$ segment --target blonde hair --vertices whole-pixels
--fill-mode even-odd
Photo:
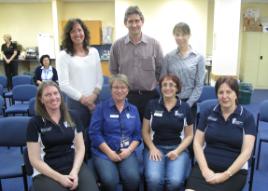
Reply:
[[[112,88],[113,83],[116,81],[123,82],[128,88],[129,90],[129,85],[127,76],[123,74],[115,74],[117,75],[113,75],[110,77],[109,84],[110,84],[110,88]]]
[[[5,34],[4,33],[3,38],[6,38],[10,40],[11,42],[12,38],[10,34]]]
[[[50,121],[53,122],[44,105],[41,101],[41,99],[43,92],[45,88],[51,86],[56,87],[61,97],[60,111],[62,116],[63,116],[64,121],[67,121],[73,128],[75,125],[75,124],[72,119],[69,112],[68,111],[67,107],[63,101],[64,99],[61,92],[59,87],[55,82],[51,81],[43,81],[38,87],[35,104],[35,108],[36,114],[44,118],[45,119]]]

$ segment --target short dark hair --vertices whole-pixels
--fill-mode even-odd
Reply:
[[[221,85],[225,83],[234,91],[237,97],[237,100],[239,96],[239,87],[238,80],[231,76],[222,76],[218,78],[215,85],[215,91],[216,95],[218,95],[218,91]],[[237,101],[236,99],[236,104],[238,104],[238,100]]]
[[[179,22],[181,23],[178,23],[174,26],[173,31],[173,35],[178,34],[176,33],[181,33],[185,35],[190,35],[191,33],[191,32],[190,28],[188,24],[183,22]]]
[[[47,58],[50,60],[50,56],[47,54],[43,55],[40,57],[40,63],[43,67],[43,61],[46,57]]]
[[[159,81],[160,90],[161,92],[162,87],[162,83],[165,79],[172,80],[176,85],[177,89],[177,93],[180,93],[181,91],[181,84],[180,79],[176,76],[171,74],[167,74],[163,76],[162,76]]]
[[[73,27],[75,24],[79,24],[82,28],[84,32],[85,37],[83,43],[83,47],[86,52],[88,52],[88,48],[90,39],[90,32],[89,30],[82,20],[78,18],[74,18],[76,19],[69,19],[66,24],[64,28],[64,30],[62,44],[63,49],[65,49],[67,53],[73,56],[74,52],[73,45],[73,43],[70,36],[70,32],[72,31]]]
[[[129,6],[126,11],[125,14],[124,19],[124,23],[126,23],[129,16],[135,14],[139,15],[143,23],[144,21],[144,17],[141,11],[138,6]]]

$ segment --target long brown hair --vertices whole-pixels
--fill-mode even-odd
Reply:
[[[88,52],[88,48],[90,44],[89,45],[90,39],[90,32],[86,25],[85,24],[81,19],[77,18],[73,19],[69,19],[66,24],[64,28],[64,30],[62,44],[63,49],[65,49],[67,53],[71,55],[72,57],[74,54],[74,50],[73,43],[71,39],[70,34],[75,24],[79,24],[82,28],[84,32],[85,37],[83,43],[83,49],[87,52]]]
[[[63,117],[64,121],[67,121],[69,125],[71,125],[73,128],[75,125],[68,111],[67,107],[63,101],[64,99],[61,92],[59,87],[55,82],[51,81],[43,81],[38,87],[35,104],[35,108],[36,114],[44,118],[45,119],[50,121],[53,122],[53,121],[50,116],[41,100],[42,95],[45,88],[51,86],[56,87],[61,97],[60,112]]]

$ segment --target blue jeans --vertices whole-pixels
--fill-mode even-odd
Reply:
[[[93,162],[94,164],[101,183],[101,187],[103,191],[116,191],[117,186],[120,182],[120,179],[123,186],[123,190],[126,191],[137,191],[139,190],[140,178],[139,167],[137,158],[134,152],[129,157],[120,162],[115,162],[97,157],[93,155]]]
[[[149,159],[149,150],[145,147],[144,153],[145,173],[145,177],[148,191],[161,191],[165,188],[169,191],[177,191],[183,186],[184,182],[188,175],[191,169],[191,163],[190,156],[188,151],[184,151],[174,160],[169,160],[167,156],[165,156],[168,152],[175,149],[178,145],[170,146],[165,146],[155,145],[160,150],[163,155],[162,161],[155,161]]]
[[[83,105],[78,101],[71,99],[73,98],[67,97],[66,99],[69,110],[79,118],[81,125],[83,125],[82,130],[83,128],[83,134],[85,146],[86,151],[85,154],[85,159],[91,158],[91,153],[90,149],[91,145],[91,141],[89,138],[88,134],[87,134],[90,121],[91,117],[91,112],[87,107]]]

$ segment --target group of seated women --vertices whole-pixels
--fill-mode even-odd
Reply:
[[[216,81],[215,89],[218,100],[218,104],[201,113],[196,132],[194,134],[193,119],[189,105],[178,98],[176,94],[180,93],[181,87],[179,79],[173,75],[164,75],[159,82],[161,98],[150,101],[146,107],[143,123],[141,124],[137,108],[125,99],[129,91],[129,84],[126,76],[121,74],[110,77],[111,98],[100,103],[96,107],[92,117],[88,133],[92,143],[91,148],[93,163],[102,191],[116,191],[117,185],[121,183],[124,191],[138,191],[141,181],[139,161],[135,151],[140,144],[144,142],[145,147],[143,155],[145,183],[148,191],[180,191],[183,187],[187,190],[205,191],[216,190],[241,191],[246,181],[248,166],[247,162],[251,155],[255,139],[256,131],[253,115],[238,103],[238,81],[231,77],[221,77]],[[94,191],[99,189],[92,169],[88,168],[83,162],[85,150],[81,126],[79,121],[74,113],[70,114],[65,105],[59,87],[52,80],[39,84],[36,102],[36,116],[32,118],[29,124],[27,136],[27,144],[30,161],[34,169],[33,180],[33,186],[36,191],[49,190],[61,190]],[[193,141],[195,163],[193,167],[188,149]]]

